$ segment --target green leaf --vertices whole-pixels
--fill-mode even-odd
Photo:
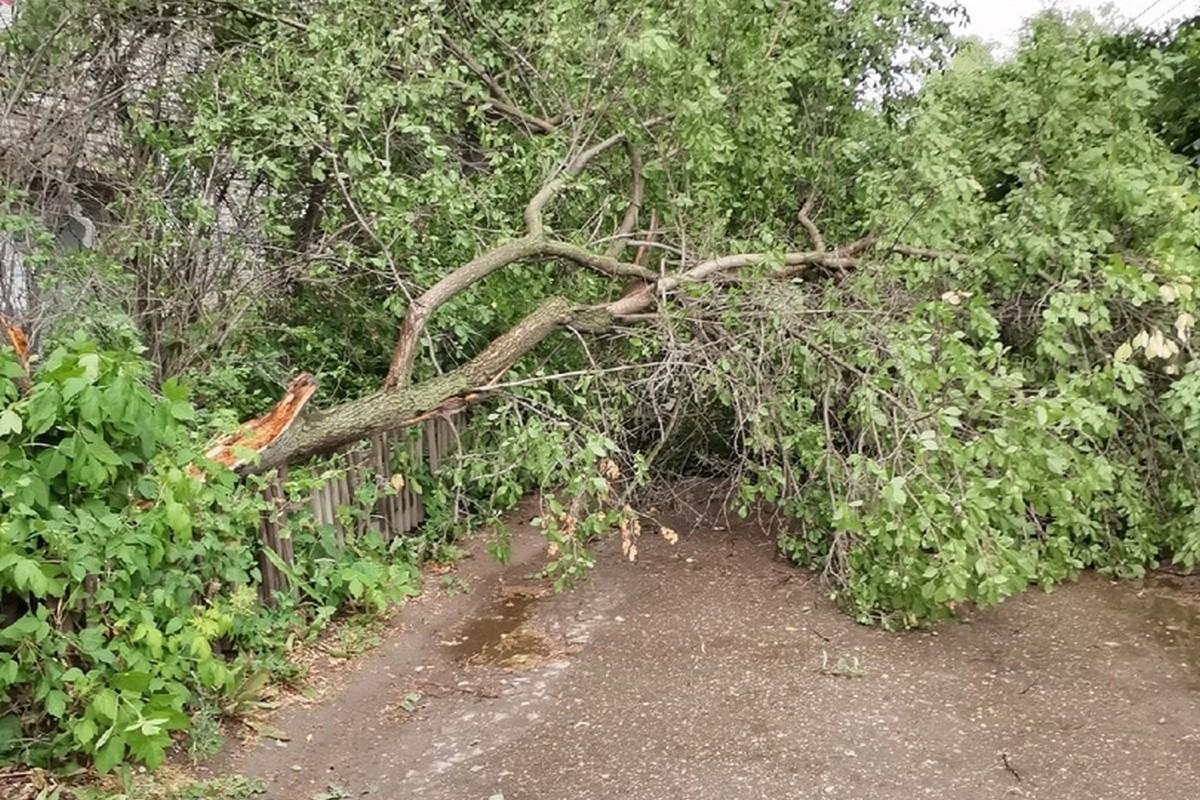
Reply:
[[[29,435],[37,436],[49,430],[55,423],[59,409],[59,394],[51,387],[43,385],[37,387],[28,405],[27,422]]]
[[[0,754],[6,754],[11,753],[19,741],[22,737],[22,728],[20,718],[12,714],[0,717]]]
[[[144,694],[147,690],[151,681],[151,677],[150,673],[142,671],[129,671],[120,673],[113,677],[111,685],[118,690],[130,692],[137,694]]]
[[[129,735],[129,751],[132,756],[144,762],[148,768],[152,770],[158,767],[165,758],[166,752],[171,743],[170,737],[164,733],[157,733],[153,735],[147,735],[140,732]],[[154,729],[162,721],[152,720],[149,728]]]
[[[106,688],[98,692],[91,702],[89,707],[99,716],[111,722],[115,722],[118,714],[118,699],[115,693],[110,689]]]
[[[19,558],[12,568],[13,582],[19,588],[30,592],[41,599],[51,592],[52,584],[43,572],[41,566],[38,562],[25,558]]]
[[[48,625],[32,613],[23,616],[5,628],[0,629],[0,643],[12,644],[33,639],[45,634]]]
[[[114,735],[109,737],[102,747],[95,753],[94,766],[99,773],[104,774],[110,771],[121,762],[125,753],[126,741],[123,735]]]
[[[20,434],[23,429],[23,424],[21,418],[14,409],[9,408],[0,414],[0,435]]]
[[[74,377],[64,381],[62,385],[62,397],[64,401],[69,401],[86,389],[92,383],[85,377]]]
[[[1064,475],[1069,465],[1068,460],[1062,456],[1057,454],[1052,454],[1047,457],[1047,466],[1050,471],[1056,475]]]
[[[162,383],[161,390],[163,397],[172,403],[177,403],[186,402],[188,395],[188,389],[175,378],[170,378]]]
[[[81,355],[78,360],[80,365],[84,368],[84,378],[90,383],[94,383],[99,374],[100,362],[100,356],[96,353],[92,352]]]
[[[105,442],[96,439],[87,443],[87,452],[94,458],[101,463],[113,466],[122,466],[124,463],[120,456],[115,453]]]
[[[86,746],[92,742],[96,735],[97,731],[97,727],[94,721],[90,718],[84,718],[75,724],[72,731],[77,742],[82,746]]]
[[[51,481],[63,472],[67,464],[67,459],[60,448],[56,447],[47,450],[40,454],[37,459],[38,472],[45,481]]]
[[[185,537],[190,535],[192,530],[192,520],[191,515],[187,507],[177,502],[171,502],[166,505],[166,519],[168,524],[177,535]]]
[[[906,485],[906,479],[902,476],[894,476],[884,488],[882,493],[885,500],[890,504],[897,507],[902,506],[906,503],[907,498]]]
[[[51,690],[47,695],[43,702],[47,713],[56,718],[61,718],[64,714],[66,710],[67,697],[61,690]]]
[[[196,419],[196,413],[194,408],[190,403],[183,401],[179,401],[170,403],[170,411],[173,418],[178,421],[192,421]]]

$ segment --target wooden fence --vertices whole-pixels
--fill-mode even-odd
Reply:
[[[374,527],[388,541],[416,529],[425,518],[421,498],[401,470],[403,463],[418,464],[423,459],[428,470],[433,471],[457,448],[459,432],[465,421],[465,412],[459,411],[443,417],[432,418],[423,422],[420,437],[414,437],[409,429],[379,434],[339,450],[338,455],[344,459],[344,468],[317,484],[308,494],[307,501],[289,502],[283,489],[288,473],[287,466],[280,468],[264,490],[267,507],[261,516],[259,564],[262,576],[258,594],[264,603],[270,603],[274,592],[291,590],[283,565],[291,566],[294,557],[292,541],[286,530],[287,519],[301,507],[308,506],[316,525],[332,525],[338,545],[344,544],[346,537]],[[365,481],[375,481],[377,491],[364,493],[375,498],[372,508],[362,508],[357,490]],[[346,515],[337,513],[340,508],[348,508],[360,513]],[[355,519],[354,530],[347,530],[348,519]]]

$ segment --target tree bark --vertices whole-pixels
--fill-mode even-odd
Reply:
[[[558,296],[545,299],[539,307],[511,329],[496,339],[472,360],[455,370],[413,386],[381,390],[371,395],[302,417],[262,450],[258,462],[246,465],[242,472],[261,472],[336,449],[374,434],[411,425],[438,413],[461,407],[480,397],[518,360],[559,327],[574,322],[590,330],[599,330],[611,324],[611,316],[604,307],[580,306]]]

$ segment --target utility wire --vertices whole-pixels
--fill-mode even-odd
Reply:
[[[1188,0],[1179,0],[1175,4],[1168,8],[1165,12],[1154,19],[1154,20],[1147,24],[1147,27],[1152,27],[1162,20],[1166,19],[1177,9],[1184,5]]]
[[[1151,0],[1153,1],[1134,17],[1128,19],[1126,23],[1121,27],[1120,31],[1122,32],[1133,25],[1140,18],[1160,4],[1164,0]]]

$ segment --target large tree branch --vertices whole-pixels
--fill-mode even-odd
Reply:
[[[580,305],[558,296],[543,301],[540,306],[460,368],[413,386],[387,387],[369,396],[303,417],[262,449],[259,463],[243,465],[243,471],[262,471],[343,446],[376,433],[411,425],[441,410],[452,410],[483,397],[511,366],[554,331],[567,325],[596,334],[609,328],[615,319],[653,307],[661,296],[689,284],[703,282],[718,273],[769,263],[776,255],[762,253],[725,256],[708,260],[686,270],[659,278],[638,291],[611,303],[596,305]],[[784,277],[799,267],[856,267],[857,259],[832,252],[807,251],[782,255],[783,268],[773,274]],[[521,248],[513,247],[496,256],[500,248],[475,260],[492,262],[510,257]],[[462,275],[459,269],[450,275]]]
[[[658,273],[636,263],[621,261],[606,254],[602,255],[593,253],[585,248],[568,243],[555,240],[547,240],[541,244],[541,253],[548,256],[560,257],[609,276],[625,278],[634,277],[653,282],[659,277]]]
[[[379,391],[324,411],[300,414],[312,390],[307,382],[288,395],[294,397],[249,426],[251,433],[270,431],[270,436],[243,437],[221,443],[258,450],[257,463],[224,460],[242,471],[262,471],[336,449],[382,431],[393,430],[471,403],[492,391],[504,373],[554,331],[566,327],[593,333],[607,330],[615,321],[641,314],[680,288],[713,280],[727,273],[774,264],[768,279],[788,279],[812,269],[842,272],[860,267],[863,256],[878,244],[878,237],[870,234],[843,246],[830,249],[811,219],[809,202],[801,215],[817,249],[779,253],[747,253],[718,256],[665,274],[545,236],[542,214],[570,176],[578,175],[590,161],[625,138],[618,134],[584,151],[543,184],[526,209],[527,235],[481,254],[443,277],[411,303],[400,333],[387,380]],[[547,298],[530,314],[457,369],[411,386],[411,376],[416,350],[430,314],[450,298],[495,271],[517,261],[537,257],[561,258],[613,277],[637,277],[645,284],[613,302],[584,306],[562,297]],[[635,176],[628,211],[618,236],[625,242],[636,223],[636,210],[642,196],[635,151],[630,151]],[[946,258],[960,255],[895,245],[879,249],[918,258]]]
[[[396,390],[385,389],[365,397],[305,416],[262,449],[257,463],[243,465],[242,471],[266,471],[300,459],[327,452],[374,434],[407,426],[427,417],[434,411],[462,406],[493,384],[520,358],[531,350],[557,328],[573,321],[593,327],[607,325],[608,318],[604,310],[579,306],[561,297],[551,297],[467,363],[457,369],[414,386]]]
[[[614,258],[620,255],[628,244],[627,240],[636,228],[640,212],[644,199],[644,179],[640,154],[636,146],[626,139],[625,147],[630,166],[631,182],[629,202],[622,221],[614,235],[613,240],[605,251],[605,257]],[[640,264],[640,260],[635,257],[635,263]]]
[[[419,342],[431,313],[454,295],[491,273],[514,262],[537,254],[541,243],[537,238],[525,237],[497,247],[479,256],[448,274],[412,301],[408,308],[397,339],[384,387],[385,391],[408,388]]]
[[[205,457],[236,470],[245,467],[251,460],[248,455],[262,450],[285,434],[296,422],[317,388],[316,381],[309,373],[301,373],[289,385],[283,397],[268,412],[244,425],[241,430],[220,439],[206,451]]]
[[[22,394],[28,394],[32,389],[30,364],[29,341],[22,326],[0,314],[0,329],[2,329],[9,344],[13,350],[17,361],[23,373],[13,380]]]
[[[384,383],[384,390],[405,389],[410,383],[420,339],[434,310],[457,294],[493,272],[520,260],[542,256],[559,257],[613,277],[636,277],[651,281],[657,278],[656,274],[643,267],[591,252],[581,247],[569,243],[526,236],[502,245],[479,256],[445,276],[414,300],[409,307],[397,338],[387,378]]]
[[[519,260],[541,255],[557,256],[614,276],[644,276],[645,271],[636,265],[624,264],[609,256],[600,256],[566,243],[546,239],[543,218],[545,208],[564,187],[569,179],[579,175],[592,160],[614,146],[627,140],[624,133],[614,135],[583,151],[548,179],[529,201],[523,215],[527,231],[524,237],[492,249],[446,275],[410,304],[400,330],[384,384],[384,390],[404,389],[410,385],[416,354],[430,315],[441,305],[458,293],[495,271]],[[633,168],[636,176],[631,194],[634,224],[642,193],[640,159]],[[636,160],[636,149],[629,148],[632,158]]]
[[[491,95],[493,108],[528,128],[543,133],[549,133],[555,131],[561,123],[561,118],[546,119],[525,111],[513,99],[501,83],[479,62],[475,59],[460,45],[444,33],[441,38],[446,49],[471,72],[475,74],[488,88]]]
[[[609,328],[615,320],[652,308],[663,296],[687,285],[704,282],[721,273],[762,265],[777,260],[783,265],[770,275],[782,279],[809,268],[851,269],[860,265],[856,254],[870,247],[870,241],[865,239],[834,251],[808,251],[777,254],[759,253],[728,255],[704,261],[690,268],[658,278],[641,289],[612,302],[598,305],[580,305],[561,297],[551,297],[462,367],[414,386],[386,387],[372,395],[303,417],[285,429],[279,437],[261,449],[258,463],[241,465],[242,472],[258,472],[331,451],[374,434],[411,425],[438,413],[456,409],[485,397],[510,367],[556,330],[568,326],[596,334]],[[499,256],[493,250],[477,261],[502,261],[530,242],[522,239]]]
[[[544,236],[544,211],[549,202],[556,197],[570,179],[579,175],[592,160],[612,147],[625,141],[626,137],[625,133],[618,133],[581,152],[564,167],[544,183],[537,193],[531,198],[524,211],[523,217],[528,235],[537,237]]]
[[[816,192],[812,190],[809,194],[798,213],[798,219],[800,223],[805,229],[812,243],[814,249],[824,251],[826,247],[823,237],[819,229],[816,225],[811,216],[816,202]]]
[[[386,387],[372,395],[305,416],[286,427],[278,438],[262,447],[258,462],[237,464],[242,472],[261,472],[335,449],[380,432],[415,424],[435,413],[456,409],[485,396],[504,373],[554,331],[569,326],[595,334],[608,329],[616,318],[651,308],[661,295],[685,285],[706,280],[715,273],[766,263],[773,257],[769,254],[743,254],[712,259],[685,271],[648,283],[645,288],[611,303],[590,306],[577,304],[561,297],[551,297],[511,329],[496,339],[473,359],[457,369],[414,386]],[[814,252],[784,254],[784,264],[827,265],[840,256]]]

